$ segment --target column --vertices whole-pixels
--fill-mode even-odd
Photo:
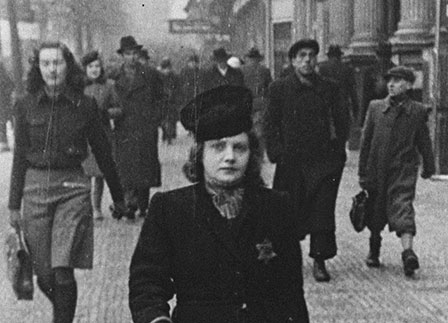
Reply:
[[[339,45],[342,47],[347,47],[350,43],[352,36],[353,38],[354,26],[353,16],[354,12],[354,0],[333,0],[329,1],[329,5],[330,33],[329,37],[330,43]]]
[[[384,1],[372,0],[355,0],[354,5],[354,33],[351,46],[356,53],[363,54],[370,53],[377,45],[379,39],[384,38],[384,29],[386,25],[384,5]]]
[[[399,41],[422,43],[430,36],[430,32],[435,20],[435,1],[407,0],[401,0],[401,18],[399,23],[397,32],[395,34]]]

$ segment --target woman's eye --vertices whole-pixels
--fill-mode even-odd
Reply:
[[[235,145],[234,148],[235,151],[242,153],[247,151],[248,150],[248,146],[246,145]]]
[[[212,146],[215,150],[220,151],[224,150],[226,145],[226,144],[222,142],[218,142],[218,143],[213,144],[213,146]]]

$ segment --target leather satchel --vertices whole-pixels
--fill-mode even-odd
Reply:
[[[367,219],[369,215],[369,196],[366,190],[363,190],[352,198],[352,206],[350,212],[349,211],[350,220],[356,232],[360,232],[363,231],[367,224]]]
[[[32,300],[34,291],[32,263],[31,258],[24,243],[21,231],[17,232],[15,230],[8,233],[5,242],[5,252],[7,267],[7,273],[15,294],[18,300]]]

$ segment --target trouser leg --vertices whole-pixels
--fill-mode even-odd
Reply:
[[[92,177],[92,188],[91,192],[92,202],[93,209],[97,211],[101,211],[102,199],[103,194],[104,190],[104,179],[101,177]]]
[[[142,216],[146,216],[145,215],[148,208],[149,203],[150,187],[145,187],[143,188],[139,188],[137,191],[138,207],[140,210]]]
[[[332,229],[327,231],[323,231],[310,234],[310,252],[309,256],[317,260],[325,260],[335,257],[337,250],[335,233]]]
[[[7,143],[7,120],[6,120],[2,118],[0,120],[0,143],[8,144]]]

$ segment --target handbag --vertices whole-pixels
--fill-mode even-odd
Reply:
[[[5,240],[5,252],[7,267],[7,274],[12,286],[14,292],[18,300],[32,300],[34,291],[32,263],[31,258],[25,244],[21,230],[13,231],[8,233]]]
[[[362,191],[355,195],[352,199],[352,206],[349,213],[350,220],[356,232],[361,232],[366,227],[367,223],[367,219],[369,215],[369,196],[366,190],[362,190]]]

